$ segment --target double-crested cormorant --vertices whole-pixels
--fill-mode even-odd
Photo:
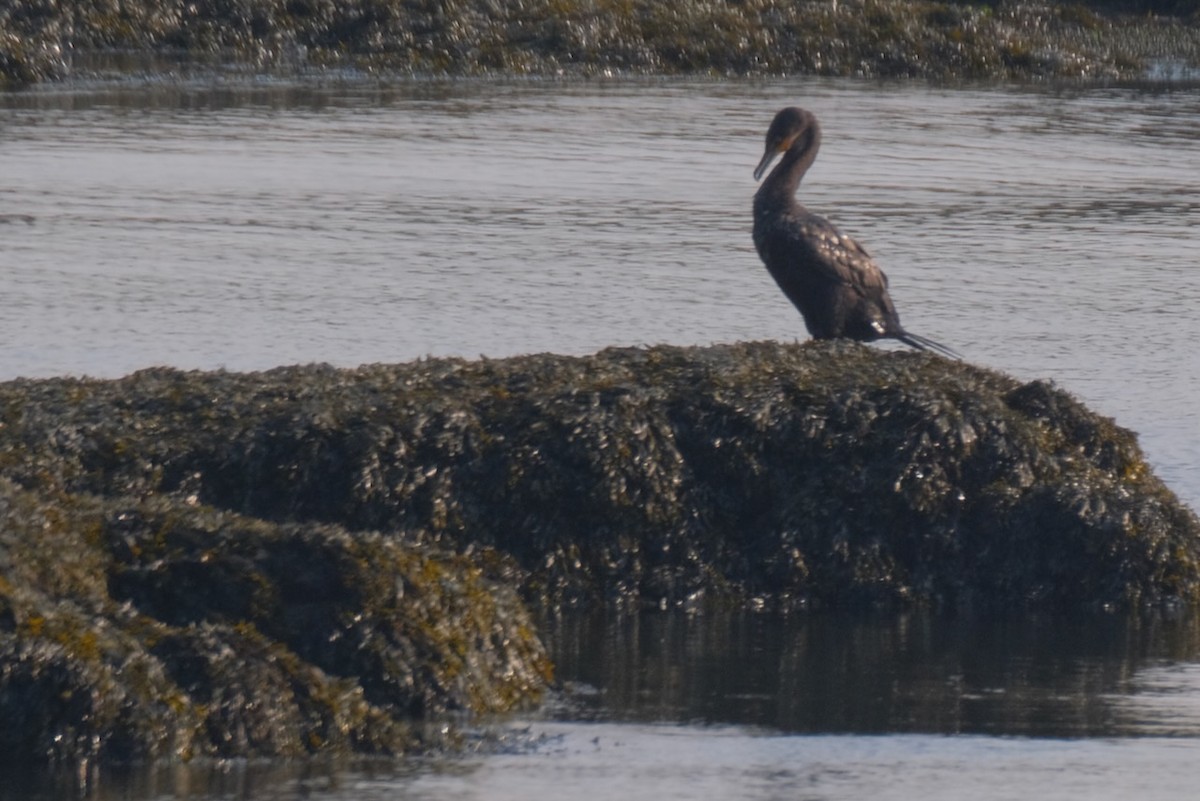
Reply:
[[[960,358],[954,351],[934,341],[904,331],[888,292],[888,278],[860,245],[822,217],[807,211],[794,197],[802,178],[815,160],[820,144],[820,128],[814,115],[806,110],[792,106],[777,113],[766,134],[766,150],[753,175],[757,181],[779,154],[784,156],[755,194],[753,236],[758,253],[784,294],[800,310],[810,334],[817,339],[849,338],[863,342],[892,337],[918,349],[936,351],[953,358]]]

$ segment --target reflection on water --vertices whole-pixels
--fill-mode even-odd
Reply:
[[[586,798],[701,799],[806,797],[826,799],[897,798],[973,798],[1088,798],[1094,801],[1181,798],[1180,788],[1193,787],[1200,715],[1200,621],[1124,617],[991,621],[916,614],[898,617],[803,615],[783,618],[745,614],[658,612],[637,616],[573,615],[544,622],[566,693],[532,720],[487,723],[462,757],[342,762],[228,763],[95,773],[83,777],[83,796],[97,799],[202,798],[272,799],[317,798],[339,801],[370,799],[559,799],[567,790]],[[0,800],[64,798],[76,793],[81,779],[70,774],[0,784]]]
[[[882,732],[958,733],[1063,737],[1173,734],[1200,737],[1200,621],[1114,617],[1071,619],[1035,618],[992,621],[914,614],[883,618],[828,614],[786,617],[715,613],[699,616],[663,613],[634,617],[572,617],[547,623],[548,639],[561,679],[590,716],[608,720],[673,721],[751,725],[785,732],[855,734]]]
[[[1141,734],[1193,738],[1200,732],[1200,664],[1195,661],[1176,662],[1169,659],[1163,659],[1139,671],[1130,682],[1127,693],[1113,695],[1109,700],[1115,718],[1127,722],[1131,730]]]

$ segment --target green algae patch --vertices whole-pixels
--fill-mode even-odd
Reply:
[[[327,67],[354,67],[373,74],[478,76],[739,75],[812,75],[951,79],[1142,78],[1155,63],[1200,66],[1200,29],[1192,0],[1152,0],[1111,3],[1008,2],[970,3],[929,0],[805,0],[783,3],[776,0],[654,2],[650,0],[525,0],[521,2],[396,0],[78,0],[68,3],[16,0],[0,7],[0,86],[22,86],[88,72],[89,57],[106,54],[161,56],[174,60],[160,71],[175,75],[180,65],[243,65],[253,71],[292,73]],[[145,60],[134,59],[134,73],[145,72]]]
[[[428,723],[454,713],[495,713],[536,701],[552,676],[530,614],[581,605],[703,607],[710,602],[773,609],[832,608],[1068,611],[1191,607],[1200,601],[1200,521],[1152,474],[1133,435],[1045,381],[1030,383],[939,357],[839,343],[761,344],[610,349],[586,358],[544,354],[497,360],[436,359],[345,370],[314,364],[248,374],[149,369],[118,380],[17,380],[0,386],[0,751],[23,758],[90,757],[111,760],[344,752],[397,753],[430,746]]]

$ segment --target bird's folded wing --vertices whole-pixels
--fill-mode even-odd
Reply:
[[[887,277],[864,248],[851,238],[843,234],[832,224],[820,217],[807,214],[792,230],[795,240],[793,252],[807,252],[811,254],[811,269],[819,271],[827,280],[851,286],[868,296],[888,288]]]

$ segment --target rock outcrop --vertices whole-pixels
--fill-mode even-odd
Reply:
[[[834,607],[1075,610],[1189,606],[1200,600],[1200,523],[1150,471],[1132,435],[1047,383],[1031,383],[925,354],[885,351],[851,343],[751,343],[697,348],[610,349],[586,358],[545,355],[475,361],[444,359],[346,369],[315,365],[244,374],[149,369],[119,380],[56,379],[0,383],[0,752],[21,757],[93,757],[115,760],[345,751],[396,753],[430,744],[420,722],[451,711],[490,712],[536,701],[551,673],[528,610],[584,604],[623,606],[733,604],[788,610]]]

